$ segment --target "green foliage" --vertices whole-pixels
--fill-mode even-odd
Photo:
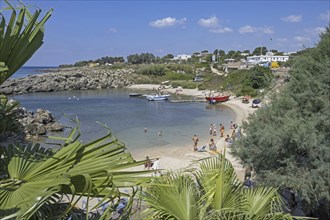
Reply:
[[[249,118],[249,123],[244,125],[246,135],[239,141],[233,151],[247,164],[253,165],[257,174],[257,178],[264,183],[285,189],[290,189],[296,192],[302,201],[304,210],[307,214],[315,213],[322,202],[328,205],[324,206],[328,211],[330,198],[329,193],[329,172],[330,154],[328,153],[330,149],[330,104],[329,100],[330,82],[329,74],[330,64],[330,31],[328,27],[326,33],[321,35],[321,39],[316,48],[310,49],[307,53],[295,58],[294,68],[292,69],[290,81],[280,94],[274,97],[270,105],[259,110]]]
[[[193,74],[193,67],[192,69],[191,65],[183,64],[169,64],[165,66],[167,67],[166,68],[171,71],[178,72],[184,74]]]
[[[193,76],[188,74],[184,74],[175,72],[170,71],[172,72],[167,72],[165,76],[166,79],[169,80],[191,80]]]
[[[128,63],[133,64],[148,64],[153,63],[156,59],[156,58],[153,54],[149,53],[140,53],[142,54],[137,54],[129,55],[127,58]]]
[[[218,157],[207,158],[196,162],[196,168],[189,169],[176,173],[170,173],[153,180],[145,193],[143,199],[148,203],[148,208],[145,212],[146,217],[152,219],[188,219],[192,220],[207,219],[288,219],[292,219],[292,216],[281,212],[282,199],[274,188],[260,187],[248,189],[244,188],[237,178],[232,165],[223,155]]]
[[[254,89],[260,89],[269,86],[272,80],[273,76],[271,71],[270,68],[258,66],[256,66],[249,70],[249,74],[247,78],[246,77],[245,85],[251,86]]]
[[[261,55],[265,55],[268,51],[266,47],[262,46],[263,47],[259,47],[255,48],[253,52],[252,51],[252,55],[257,55],[257,56]]]
[[[8,98],[6,96],[2,95],[0,95],[0,141],[2,135],[7,132],[17,132],[18,128],[18,122],[16,121],[16,117],[17,117],[13,110],[20,105],[19,104],[17,101],[16,101],[12,99],[8,100]]]
[[[137,72],[138,74],[147,75],[151,75],[160,76],[165,75],[166,69],[164,66],[165,65],[144,65],[140,66],[140,67]]]
[[[41,15],[41,9],[36,10],[34,14],[31,14],[27,7],[21,3],[21,7],[19,8],[19,12],[12,6],[11,6],[7,0],[4,1],[8,4],[8,9],[11,13],[9,21],[7,23],[5,14],[0,12],[1,21],[0,22],[0,85],[16,72],[17,70],[25,64],[40,47],[43,43],[44,31],[44,25],[51,15],[52,11],[47,12],[45,16],[38,21],[39,16]]]
[[[141,166],[145,161],[136,162],[129,153],[125,152],[125,146],[109,133],[105,136],[87,143],[83,143],[79,141],[80,135],[75,127],[67,138],[57,137],[51,137],[64,142],[59,150],[55,151],[50,149],[46,150],[38,145],[11,145],[7,147],[0,147],[0,162],[1,166],[0,185],[0,217],[10,216],[19,219],[45,219],[55,216],[50,215],[56,207],[65,203],[64,208],[61,213],[62,217],[71,211],[78,201],[82,200],[84,195],[87,204],[86,213],[92,212],[99,208],[103,202],[109,204],[109,208],[104,212],[100,219],[109,219],[114,210],[115,206],[123,195],[127,197],[133,197],[136,192],[135,187],[148,181],[150,178],[144,175],[151,171],[128,171],[129,168]],[[100,198],[100,202],[93,208],[89,207],[89,199],[94,197]],[[129,188],[133,190],[131,194],[123,193],[122,189]],[[63,202],[62,197],[67,196],[67,202]],[[130,204],[125,210],[129,212],[130,208]]]
[[[218,86],[214,85],[211,87],[214,89],[218,89],[222,88],[226,90],[230,90],[238,96],[245,95],[249,95],[253,97],[257,96],[259,89],[266,89],[270,87],[274,77],[269,68],[259,66],[255,66],[249,70],[236,70],[229,73],[227,77],[215,76],[213,80]]]

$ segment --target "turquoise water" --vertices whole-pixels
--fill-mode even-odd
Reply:
[[[210,123],[216,123],[218,126],[221,122],[229,126],[230,121],[234,119],[235,115],[233,111],[220,104],[214,105],[210,105],[206,103],[172,103],[165,101],[157,101],[159,102],[148,101],[142,98],[130,98],[128,94],[133,91],[126,89],[105,89],[101,90],[77,91],[67,91],[52,93],[41,93],[27,94],[14,96],[14,98],[20,101],[22,106],[30,110],[34,111],[38,108],[46,109],[51,111],[58,121],[66,125],[74,126],[71,122],[64,114],[79,117],[82,136],[80,140],[88,141],[106,134],[106,130],[95,121],[99,121],[111,128],[113,134],[120,140],[125,143],[130,152],[134,152],[143,149],[161,146],[168,148],[178,146],[185,146],[191,144],[192,135],[196,134],[201,137],[208,137]],[[162,136],[158,136],[158,131],[162,131]],[[147,128],[148,132],[144,132],[144,128]],[[172,95],[171,99],[177,98]]]

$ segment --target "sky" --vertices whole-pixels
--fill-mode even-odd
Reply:
[[[319,40],[319,34],[329,26],[330,9],[329,0],[281,0],[273,1],[267,0],[249,1],[227,0],[199,1],[183,0],[179,1],[171,0],[130,1],[126,0],[117,1],[111,0],[81,0],[21,0],[34,11],[36,7],[41,8],[44,13],[52,8],[54,11],[45,26],[44,44],[24,66],[57,66],[61,64],[72,64],[78,61],[87,60],[93,60],[106,56],[121,56],[125,58],[130,54],[151,53],[160,57],[170,54],[176,55],[183,54],[190,54],[207,50],[212,53],[217,48],[225,51],[236,50],[242,51],[247,50],[253,51],[256,47],[266,46],[268,50],[273,49],[284,52],[292,52],[314,46]],[[5,7],[4,1],[0,0],[0,8]]]

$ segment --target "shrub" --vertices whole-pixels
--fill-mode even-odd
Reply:
[[[160,76],[165,75],[166,69],[164,66],[165,65],[142,65],[137,71],[138,74],[147,75],[156,75]]]

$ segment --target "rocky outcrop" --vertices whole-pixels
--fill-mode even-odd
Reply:
[[[98,67],[81,67],[79,68],[65,68],[43,74],[31,75],[25,78],[19,78],[9,79],[0,86],[0,92],[6,95],[15,94],[19,94],[41,92],[53,92],[67,90],[86,90],[90,89],[113,88],[128,86],[134,84],[128,78],[127,76],[135,71],[131,69],[120,69],[114,70]]]
[[[24,132],[29,139],[30,136],[39,135],[43,135],[48,133],[46,132],[62,131],[64,130],[64,126],[56,121],[54,116],[47,110],[39,109],[38,108],[36,112],[30,112],[28,111],[24,108],[17,108],[15,111],[17,115],[19,123],[21,124],[24,130]]]

